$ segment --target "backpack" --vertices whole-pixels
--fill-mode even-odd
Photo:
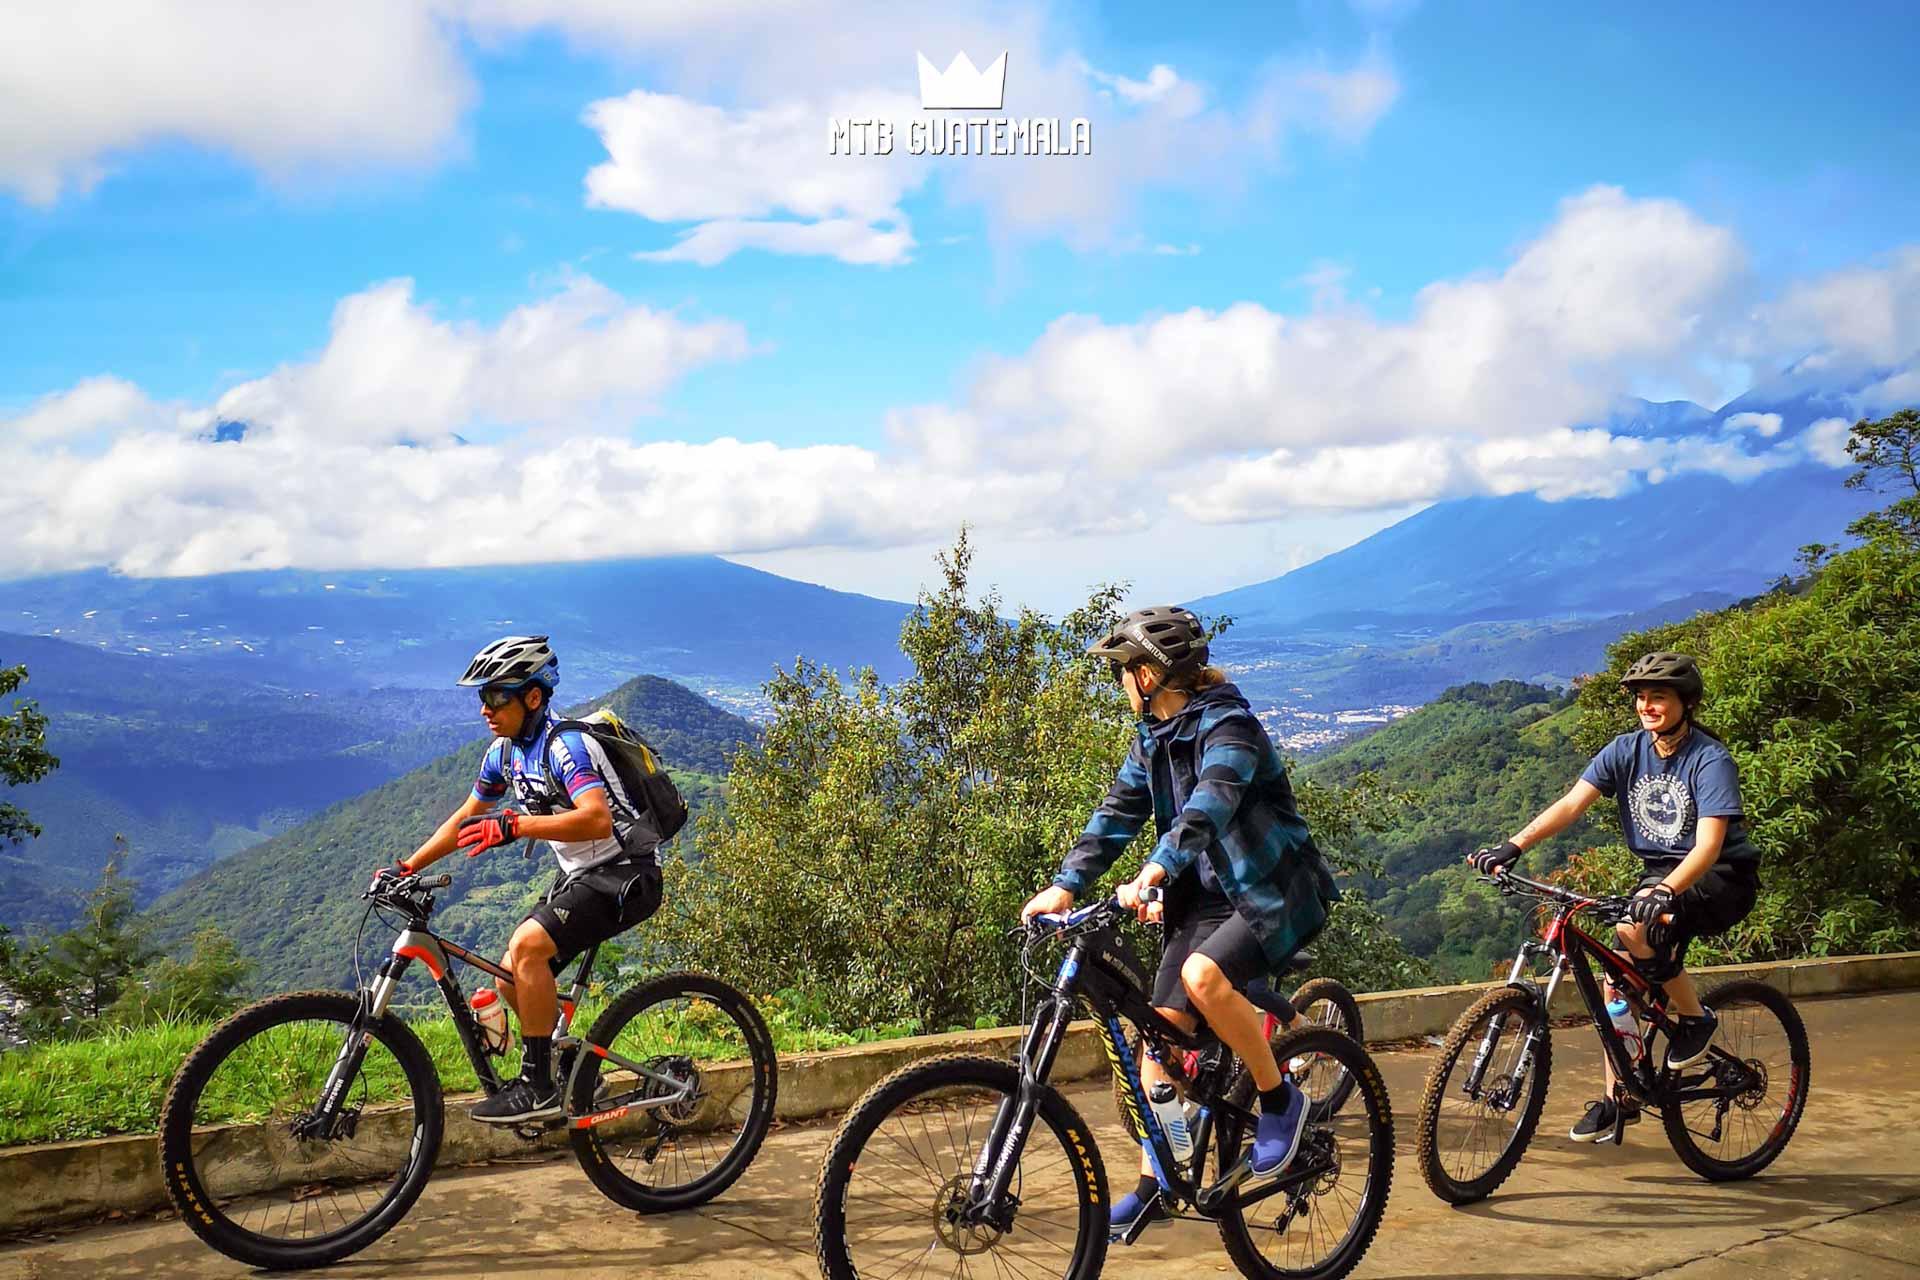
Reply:
[[[670,839],[684,827],[688,818],[688,805],[669,776],[659,756],[634,730],[624,724],[611,709],[601,708],[580,719],[557,720],[547,734],[542,763],[549,780],[554,776],[551,757],[553,737],[564,731],[578,731],[591,737],[602,746],[623,790],[633,803],[644,806],[644,814],[661,844]],[[636,821],[644,815],[634,814]]]

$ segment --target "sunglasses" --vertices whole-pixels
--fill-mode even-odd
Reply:
[[[1119,661],[1109,660],[1109,666],[1113,680],[1117,684],[1122,684],[1124,675],[1127,667]]]
[[[479,692],[479,699],[486,708],[492,710],[501,710],[519,697],[525,686],[483,686]]]

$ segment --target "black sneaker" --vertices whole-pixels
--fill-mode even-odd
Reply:
[[[1676,1018],[1676,1029],[1670,1040],[1666,1063],[1668,1069],[1677,1070],[1695,1064],[1707,1056],[1712,1039],[1717,1030],[1718,1020],[1709,1010],[1703,1017],[1680,1015]]]
[[[1622,1124],[1627,1125],[1638,1123],[1641,1117],[1639,1104],[1628,1102],[1616,1104],[1612,1099],[1601,1099],[1592,1103],[1582,1119],[1575,1124],[1569,1135],[1574,1142],[1593,1143],[1610,1139],[1614,1131],[1617,1104],[1622,1112]]]
[[[544,1089],[523,1077],[512,1081],[497,1093],[483,1100],[470,1109],[469,1116],[477,1122],[493,1124],[514,1124],[556,1117],[563,1113],[558,1088],[548,1083]]]

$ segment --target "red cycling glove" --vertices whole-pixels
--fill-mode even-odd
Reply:
[[[470,816],[462,820],[458,827],[457,844],[466,850],[468,857],[475,856],[487,849],[509,843],[519,838],[519,814],[513,810],[501,810],[495,812]]]

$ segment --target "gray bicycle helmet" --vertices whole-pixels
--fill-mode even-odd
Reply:
[[[1114,631],[1087,649],[1088,655],[1106,659],[1121,669],[1143,661],[1155,663],[1170,674],[1192,670],[1207,664],[1209,647],[1205,631],[1198,617],[1182,606],[1163,605],[1136,609],[1125,617]]]
[[[508,636],[492,642],[475,655],[465,673],[456,683],[461,686],[481,686],[497,684],[518,685],[536,682],[551,690],[558,681],[558,663],[545,635],[535,636]]]
[[[1703,697],[1704,681],[1695,659],[1689,655],[1667,651],[1656,651],[1645,655],[1634,662],[1620,680],[1620,687],[1629,693],[1645,686],[1662,686],[1674,689],[1685,706],[1691,707]]]

